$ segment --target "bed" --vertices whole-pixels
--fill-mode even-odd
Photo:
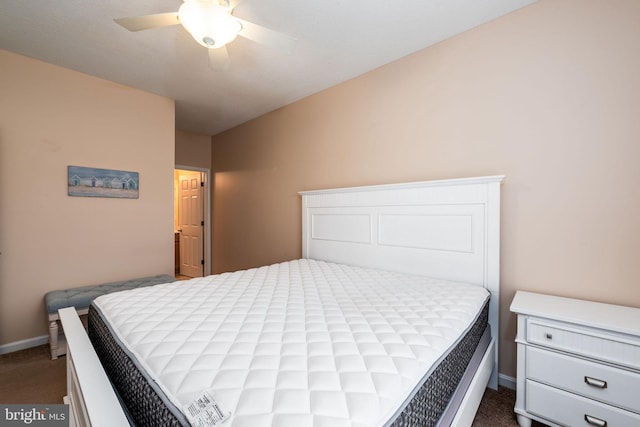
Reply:
[[[499,225],[501,176],[302,192],[302,259],[269,266],[138,290],[97,299],[91,313],[90,342],[72,309],[59,313],[68,339],[68,398],[74,425],[128,425],[132,416],[139,424],[195,425],[204,411],[214,425],[240,426],[313,426],[332,425],[359,426],[470,425],[486,387],[497,388],[497,353],[499,285]],[[198,337],[195,341],[181,341],[185,335]],[[128,411],[123,411],[119,398],[124,400]]]

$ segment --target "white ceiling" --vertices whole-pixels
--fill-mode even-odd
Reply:
[[[234,11],[233,15],[297,38],[298,42],[293,54],[287,55],[238,36],[228,47],[231,63],[229,70],[215,72],[209,69],[206,49],[196,43],[180,25],[132,33],[113,22],[116,18],[177,11],[181,0],[2,0],[0,6],[0,48],[171,98],[176,99],[176,128],[183,130],[212,135],[354,77],[529,4],[536,0],[401,0],[393,1],[347,0],[243,0]]]

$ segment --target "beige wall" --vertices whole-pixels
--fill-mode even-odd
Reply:
[[[168,99],[0,50],[0,345],[44,335],[47,331],[43,298],[46,291],[150,275],[173,272],[172,193],[174,158],[174,101]],[[72,197],[67,196],[67,165],[135,171],[139,173],[140,185],[139,200]]]
[[[503,174],[501,265],[501,373],[515,377],[515,318],[507,310],[516,289],[522,289],[640,307],[640,166],[640,2],[633,0],[542,0],[538,3],[214,137],[213,160],[215,179],[214,265],[219,272],[300,257],[300,190],[417,180]]]
[[[181,166],[186,166],[207,169],[211,169],[211,137],[206,135],[197,134],[175,129],[175,164]]]

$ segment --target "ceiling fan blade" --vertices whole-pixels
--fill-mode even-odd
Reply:
[[[297,42],[297,39],[256,24],[234,17],[238,21],[242,24],[242,29],[238,34],[251,40],[269,47],[274,48],[288,54],[293,53]]]
[[[173,12],[169,13],[163,13],[143,16],[114,19],[114,21],[125,28],[130,31],[137,31],[168,26],[176,25],[180,24],[177,12]]]
[[[227,70],[230,66],[230,60],[227,48],[226,46],[223,46],[219,48],[208,48],[209,62],[209,68],[215,71],[220,71]]]

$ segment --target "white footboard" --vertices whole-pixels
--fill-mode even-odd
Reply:
[[[92,426],[96,427],[129,426],[127,418],[80,320],[75,308],[65,308],[58,311],[67,341],[67,395],[64,402],[70,405],[70,426]]]

